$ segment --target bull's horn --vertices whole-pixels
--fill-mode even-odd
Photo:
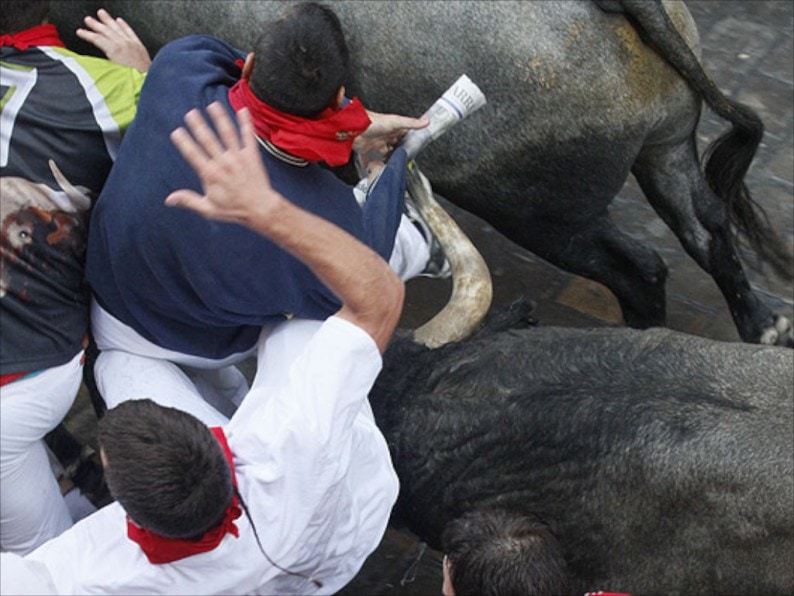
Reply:
[[[69,182],[57,166],[53,160],[49,160],[48,163],[55,180],[58,185],[63,191],[72,203],[68,208],[64,208],[65,211],[79,212],[88,210],[91,206],[91,198],[86,187],[76,187]]]
[[[408,191],[418,210],[439,241],[451,266],[453,285],[450,298],[446,306],[429,321],[414,331],[414,340],[430,348],[436,348],[449,342],[461,340],[469,336],[482,321],[490,307],[492,296],[492,282],[486,263],[472,243],[452,218],[435,200],[429,180],[421,173],[415,163],[411,163],[408,176]]]

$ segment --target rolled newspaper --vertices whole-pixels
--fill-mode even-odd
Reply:
[[[409,159],[414,158],[422,148],[439,137],[455,124],[486,104],[486,98],[479,88],[466,75],[462,75],[430,108],[426,113],[430,120],[429,125],[423,129],[411,130],[404,136],[401,146],[405,149]]]

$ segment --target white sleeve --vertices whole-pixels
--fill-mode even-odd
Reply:
[[[40,562],[28,560],[18,555],[12,553],[2,552],[0,556],[0,594],[5,595],[33,596],[38,595],[53,595],[58,593],[46,566]]]
[[[336,468],[345,464],[345,453],[351,446],[353,422],[362,410],[370,390],[382,366],[381,356],[372,337],[352,323],[336,317],[332,317],[321,323],[314,321],[288,321],[272,332],[259,359],[259,368],[268,369],[267,352],[271,350],[279,368],[257,373],[265,378],[259,379],[227,427],[236,458],[269,465],[288,464],[293,473],[300,475],[318,473],[325,477],[328,466]],[[291,357],[286,357],[278,348],[287,345],[286,338],[293,342]],[[303,338],[295,345],[294,336]]]
[[[247,479],[241,490],[246,501],[256,504],[252,513],[261,527],[271,528],[267,542],[278,547],[270,556],[280,555],[293,548],[315,550],[308,544],[301,545],[321,518],[330,531],[339,531],[326,509],[338,507],[340,499],[347,499],[346,477],[366,466],[359,453],[353,453],[354,437],[360,442],[363,432],[379,445],[370,449],[389,480],[385,486],[393,486],[391,462],[383,438],[371,420],[365,432],[357,420],[364,411],[368,394],[381,368],[381,356],[373,339],[360,328],[340,318],[332,317],[323,322],[288,321],[270,334],[269,341],[278,337],[278,333],[290,334],[291,323],[314,325],[313,333],[307,333],[301,350],[296,350],[291,362],[278,358],[284,369],[275,372],[251,391],[226,428],[238,473]]]

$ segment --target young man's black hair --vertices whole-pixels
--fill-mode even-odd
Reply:
[[[334,12],[321,4],[311,2],[296,5],[279,18],[266,24],[255,45],[255,60],[249,83],[252,91],[258,98],[277,110],[306,118],[314,117],[334,103],[340,88],[344,84],[348,74],[349,56],[342,25]]]
[[[160,406],[149,399],[124,402],[107,412],[99,422],[99,442],[104,458],[106,479],[110,492],[136,524],[166,537],[187,539],[198,538],[221,522],[232,498],[233,490],[230,468],[219,442],[206,425],[191,415],[177,409]]]
[[[571,593],[570,580],[561,548],[556,538],[543,522],[535,518],[499,509],[472,511],[448,523],[442,535],[443,550],[446,556],[444,593],[459,596],[563,596]]]

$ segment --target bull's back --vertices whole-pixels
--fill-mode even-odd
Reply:
[[[355,54],[362,63],[355,69],[366,100],[377,110],[422,113],[459,74],[466,73],[481,87],[489,102],[483,109],[426,150],[418,159],[439,193],[492,222],[529,221],[540,213],[546,218],[568,221],[580,214],[584,221],[603,211],[622,186],[641,147],[647,142],[689,136],[697,119],[697,103],[683,80],[642,41],[636,31],[622,16],[604,14],[591,2],[502,2],[496,3],[438,2],[417,11],[413,2],[399,13],[387,30],[406,42],[403,52],[394,52],[393,43],[369,43],[364,36],[377,29],[379,7],[370,12],[357,9],[354,16],[363,50]],[[683,4],[673,3],[671,8],[693,45],[697,45],[694,26]]]
[[[446,520],[470,508],[498,505],[540,515],[558,531],[582,588],[621,589],[637,593],[786,593],[794,584],[790,564],[794,556],[794,436],[794,364],[790,350],[714,342],[668,331],[538,329],[497,335],[458,348],[427,355],[423,364],[387,361],[388,369],[416,371],[416,376],[400,387],[390,413],[376,412],[392,447],[402,486],[401,507],[413,529],[427,538],[437,536]],[[385,398],[375,393],[373,404]]]
[[[461,74],[466,74],[484,91],[488,104],[425,151],[418,160],[440,194],[492,222],[529,221],[541,212],[544,218],[570,221],[579,214],[585,222],[605,208],[622,187],[638,152],[645,142],[689,136],[697,119],[697,102],[678,74],[641,40],[637,32],[623,16],[603,14],[592,2],[463,2],[396,3],[386,14],[382,2],[339,5],[343,21],[351,25],[357,87],[368,104],[378,111],[421,113]],[[670,3],[671,12],[694,47],[698,44],[694,25],[683,3]]]

